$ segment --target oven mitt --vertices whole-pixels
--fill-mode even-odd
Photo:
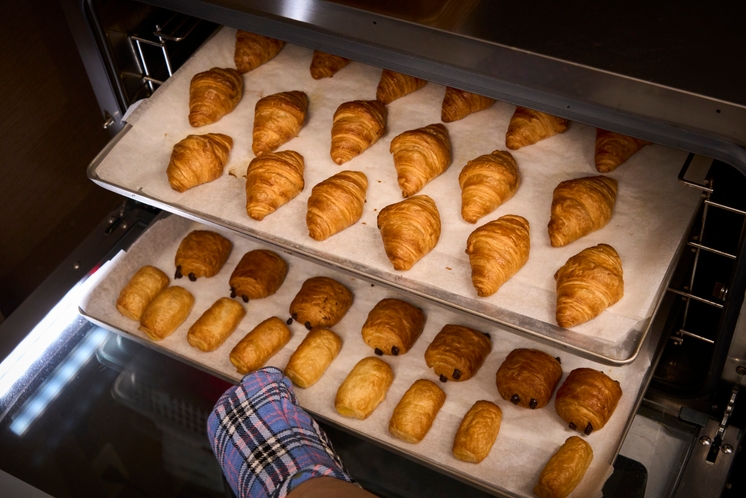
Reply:
[[[223,470],[225,477],[238,497],[285,497],[298,485],[310,479],[323,476],[333,477],[355,484],[354,480],[349,475],[325,434],[309,414],[298,405],[290,380],[277,368],[266,367],[244,376],[240,385],[228,389],[217,402],[208,420],[208,429],[212,448]]]

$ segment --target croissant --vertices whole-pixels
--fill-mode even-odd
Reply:
[[[187,275],[190,281],[195,281],[202,276],[208,278],[217,274],[227,260],[232,248],[232,242],[215,232],[203,230],[193,230],[180,243],[175,256],[175,278],[180,279],[183,275]]]
[[[266,153],[252,160],[247,169],[246,184],[246,206],[247,214],[253,219],[260,221],[297,196],[304,188],[304,157],[295,151],[281,151],[274,153]]]
[[[600,244],[584,250],[569,259],[555,274],[557,299],[556,314],[557,323],[561,327],[569,328],[586,322],[601,314],[605,309],[619,301],[623,297],[624,291],[623,273],[622,264],[618,254],[610,245]]]
[[[529,223],[524,217],[513,215],[505,215],[478,228],[469,235],[467,242],[466,253],[469,257],[472,273],[472,283],[480,297],[486,297],[495,293],[499,288],[525,265],[529,258],[530,246]]]
[[[385,207],[379,213],[377,220],[377,225],[380,231],[386,254],[396,270],[404,271],[409,269],[436,246],[440,236],[441,230],[440,216],[435,202],[429,197],[425,195],[417,195]]]
[[[316,80],[324,78],[328,78],[333,76],[340,70],[349,64],[352,60],[335,55],[315,50],[313,54],[310,70],[312,78]]]
[[[617,167],[625,162],[634,154],[644,146],[652,143],[650,142],[601,129],[597,129],[594,160],[597,171],[604,173],[608,173],[614,171]]]
[[[246,73],[265,63],[277,55],[286,42],[261,35],[240,30],[236,32],[236,41],[234,57],[235,63],[237,68],[240,73]]]
[[[579,368],[572,371],[560,387],[555,398],[555,408],[558,415],[569,424],[569,429],[581,431],[586,435],[590,435],[592,431],[602,429],[611,417],[623,393],[618,381],[612,379],[602,372],[588,368]]]
[[[446,91],[442,103],[441,116],[441,120],[446,123],[459,120],[473,113],[484,110],[492,106],[497,101],[491,98],[468,92],[450,87],[446,87]]]
[[[345,170],[331,177],[314,186],[308,201],[308,208],[306,216],[306,222],[310,237],[318,241],[324,240],[354,224],[362,217],[368,183],[366,175],[361,172]]]
[[[496,384],[502,399],[509,400],[515,405],[532,409],[542,408],[548,404],[556,387],[562,376],[562,370],[560,360],[542,351],[531,349],[515,349],[508,354],[496,373]]]
[[[421,128],[404,132],[393,139],[390,146],[390,151],[393,155],[394,163],[397,171],[398,181],[403,197],[409,197],[417,193],[429,182],[444,172],[451,165],[451,146],[447,129],[444,125],[438,123]]]
[[[334,114],[331,135],[331,156],[335,163],[340,165],[350,160],[363,152],[379,140],[383,135],[385,131],[387,112],[385,105],[377,100],[371,101],[352,101],[341,104]]]
[[[510,121],[508,130],[506,134],[506,146],[510,149],[515,150],[566,131],[568,127],[568,120],[538,111],[519,106],[518,105]]]
[[[615,179],[602,176],[595,176],[563,181],[554,189],[551,210],[551,216],[548,226],[548,231],[552,247],[562,247],[594,231],[601,229],[610,221],[615,203],[618,183]]]
[[[293,91],[279,93],[262,98],[256,103],[254,121],[252,150],[256,156],[260,156],[264,153],[274,151],[280,146],[297,136],[305,121],[308,104],[308,99],[305,93],[300,91]]]
[[[408,94],[420,89],[426,85],[427,81],[422,79],[385,69],[384,68],[377,88],[376,97],[377,100],[387,105],[396,100]]]
[[[470,223],[475,223],[482,217],[492,212],[513,196],[519,187],[520,177],[515,160],[509,152],[496,150],[490,154],[480,156],[468,162],[459,175],[459,184],[462,190],[461,196],[462,200],[461,215],[464,220]]]
[[[582,480],[593,458],[593,452],[591,446],[581,438],[571,435],[547,463],[540,474],[538,482],[532,491],[540,498],[566,498],[577,486]]]
[[[243,96],[243,78],[237,71],[231,68],[215,68],[195,75],[190,82],[189,107],[189,122],[191,126],[198,127],[217,122],[224,116],[233,111]]]
[[[167,175],[169,183],[173,189],[179,192],[183,192],[193,187],[215,180],[221,176],[233,145],[232,137],[222,134],[211,134],[202,135],[190,135],[174,145],[167,171]]]

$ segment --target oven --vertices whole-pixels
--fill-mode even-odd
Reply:
[[[744,290],[744,227],[746,223],[746,107],[729,52],[712,47],[743,47],[735,28],[712,31],[715,22],[732,23],[734,17],[683,6],[676,13],[648,6],[643,20],[620,7],[578,2],[576,10],[553,5],[521,6],[476,1],[460,2],[281,1],[66,1],[61,2],[101,109],[102,125],[112,133],[112,141],[88,169],[92,179],[126,199],[26,303],[0,326],[0,435],[7,450],[0,468],[15,478],[55,496],[155,495],[223,496],[227,489],[207,443],[205,422],[214,401],[236,378],[175,350],[158,347],[94,314],[81,303],[110,273],[96,271],[122,260],[121,250],[133,254],[159,226],[175,230],[196,222],[223,229],[239,240],[283,251],[300,268],[317,267],[397,293],[478,326],[506,328],[506,341],[559,349],[574,361],[591,361],[636,374],[636,390],[620,429],[621,439],[613,441],[603,496],[742,496],[740,441],[744,414],[739,387],[746,372],[746,318],[742,317]],[[616,131],[686,153],[668,179],[697,199],[655,298],[654,312],[637,337],[617,354],[570,336],[552,337],[538,321],[478,308],[457,295],[432,291],[432,287],[404,278],[390,278],[371,267],[229,222],[219,216],[108,180],[102,171],[127,135],[135,134],[138,102],[148,100],[163,84],[177,85],[177,71],[232,27],[281,39],[294,46],[333,53],[376,68],[382,67],[493,98],[505,106],[520,105],[563,117],[574,123]],[[389,442],[366,429],[341,423],[308,400],[304,403],[320,420],[352,474],[369,490],[382,496],[525,496],[522,490],[485,479],[478,468],[465,470]],[[698,37],[682,36],[682,26]]]

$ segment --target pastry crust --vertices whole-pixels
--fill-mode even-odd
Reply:
[[[331,132],[331,157],[336,164],[341,165],[359,155],[379,140],[385,132],[387,113],[386,105],[376,100],[371,101],[352,101],[341,104],[334,114]]]
[[[457,381],[466,381],[475,375],[491,351],[492,345],[488,335],[473,329],[459,325],[447,324],[439,332],[428,347],[425,353],[425,358],[427,366],[433,369],[443,383],[448,380]]]
[[[518,105],[511,118],[506,136],[506,145],[510,150],[515,150],[566,131],[568,127],[569,120],[538,111],[519,106]]]
[[[597,129],[594,160],[597,171],[604,173],[608,173],[613,171],[619,166],[628,160],[634,154],[640,150],[643,146],[652,144],[650,142],[632,137],[601,129]]]
[[[564,181],[559,184],[554,190],[551,208],[551,217],[547,227],[552,247],[562,247],[592,232],[603,228],[611,219],[616,198],[618,184],[616,179],[603,176],[593,176]]]
[[[494,99],[450,87],[446,87],[446,91],[442,103],[441,116],[441,120],[446,123],[456,121],[462,119],[470,114],[484,110],[492,106],[497,101]]]
[[[305,122],[308,105],[308,96],[302,91],[291,91],[270,95],[257,101],[255,108],[252,150],[256,156],[260,156],[264,153],[274,151],[279,147],[297,136]]]
[[[142,267],[133,275],[125,286],[121,291],[116,302],[116,307],[120,314],[132,320],[139,321],[145,308],[161,290],[168,286],[169,282],[168,276],[159,269],[152,266],[147,265]]]
[[[471,275],[473,285],[480,297],[487,297],[498,291],[500,287],[518,272],[525,265],[529,258],[530,248],[530,236],[529,223],[525,218],[515,215],[505,215],[474,230],[467,239],[466,253],[469,257],[472,274]]]
[[[462,200],[461,213],[463,219],[470,223],[475,223],[482,217],[492,212],[512,197],[518,189],[520,181],[520,176],[515,159],[509,152],[496,150],[490,154],[480,156],[468,162],[460,173],[458,178],[460,187],[462,191],[461,196]]]
[[[233,144],[232,138],[226,135],[209,133],[205,135],[190,135],[174,145],[167,169],[167,176],[171,188],[179,192],[183,192],[193,187],[216,180],[222,175],[224,166],[227,164]]]
[[[230,354],[230,360],[240,374],[246,374],[260,368],[289,342],[291,335],[289,330],[284,321],[276,317],[271,317],[260,323],[245,336],[232,350]]]
[[[237,328],[239,324],[246,314],[245,310],[242,305],[228,298],[220,297],[211,307],[206,310],[190,328],[187,334],[187,340],[191,346],[206,352],[213,351],[222,345],[225,341]]]
[[[502,398],[509,401],[518,406],[533,409],[542,408],[548,404],[556,387],[562,376],[562,369],[559,359],[539,350],[531,349],[516,349],[510,352],[496,373],[496,382],[497,388]]]
[[[307,203],[306,222],[311,239],[322,241],[356,223],[362,217],[368,184],[367,176],[361,172],[346,170],[332,176],[313,187],[312,191]]]
[[[265,63],[277,55],[283,47],[285,43],[284,41],[249,32],[238,30],[236,34],[236,40],[234,56],[234,61],[239,73],[246,73]]]
[[[231,68],[215,68],[196,74],[190,82],[189,101],[189,114],[188,119],[191,126],[198,127],[217,122],[224,116],[232,112],[241,100],[243,93],[243,79],[239,72]]]
[[[376,99],[387,105],[396,100],[423,87],[427,84],[427,80],[422,79],[392,71],[384,68],[377,88]]]
[[[367,345],[374,349],[377,354],[397,355],[404,354],[412,347],[423,331],[426,318],[421,309],[401,300],[388,298],[377,303],[369,313],[361,331],[363,339]]]
[[[260,221],[297,196],[304,189],[304,172],[305,168],[304,159],[302,155],[294,151],[287,150],[273,153],[267,152],[251,161],[247,170],[245,190],[246,190],[246,208],[248,216],[255,220]]]
[[[591,446],[581,438],[571,435],[547,463],[540,474],[538,482],[533,491],[540,498],[565,498],[576,488],[583,478],[593,458],[593,452]]]
[[[215,232],[202,230],[191,231],[182,241],[175,255],[175,263],[176,269],[175,278],[179,279],[187,275],[192,282],[201,277],[212,277],[220,271],[227,259],[232,249],[232,243],[226,238]]]
[[[291,303],[289,311],[293,319],[309,328],[314,327],[330,327],[338,323],[344,316],[351,306],[354,298],[352,292],[339,282],[327,277],[313,277],[306,280]]]
[[[441,231],[441,225],[440,214],[434,201],[426,195],[417,195],[383,208],[378,214],[377,221],[386,254],[396,270],[403,271],[411,269],[414,264],[430,252],[436,245],[439,239]]]
[[[159,292],[143,311],[140,321],[139,330],[146,334],[149,338],[155,341],[164,339],[172,334],[187,318],[194,304],[194,298],[192,294],[178,285],[166,288]]]
[[[313,54],[312,61],[310,67],[310,71],[312,78],[316,80],[320,79],[333,77],[337,72],[349,64],[352,60],[335,55],[315,50]]]
[[[359,361],[352,369],[338,389],[335,399],[335,408],[341,415],[362,420],[367,418],[384,399],[393,381],[394,376],[391,367],[385,362],[375,357],[368,357]]]
[[[342,341],[340,337],[329,329],[321,328],[312,328],[291,356],[284,371],[285,375],[296,385],[303,388],[309,387],[318,381],[338,354],[342,346]]]
[[[398,183],[402,191],[402,197],[409,197],[417,193],[429,182],[447,170],[451,163],[451,146],[447,129],[444,125],[437,123],[421,128],[404,132],[396,137],[391,142],[390,147],[398,177]]]
[[[619,383],[600,371],[588,368],[579,368],[572,371],[560,387],[555,398],[555,408],[558,415],[567,423],[571,429],[580,431],[588,435],[603,428],[612,416],[623,393]]]
[[[601,314],[605,309],[619,301],[623,297],[624,289],[622,262],[614,248],[606,244],[600,244],[584,250],[572,257],[555,273],[557,301],[556,312],[556,319],[559,326],[569,328],[586,322]]]
[[[446,399],[445,393],[435,384],[429,380],[419,379],[407,390],[395,408],[389,423],[389,432],[397,438],[410,443],[419,443],[426,435]]]
[[[275,294],[285,280],[288,270],[288,265],[277,253],[267,250],[260,250],[246,252],[232,273],[229,280],[231,292],[231,297],[239,297],[245,302],[254,299],[260,299]]]
[[[487,457],[498,435],[502,419],[502,410],[494,403],[484,400],[478,400],[463,417],[456,434],[452,449],[454,456],[460,460],[473,463],[479,463]]]

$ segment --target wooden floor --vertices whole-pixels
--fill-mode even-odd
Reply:
[[[6,2],[0,22],[0,312],[7,317],[113,208],[121,203],[121,198],[94,185],[85,175],[86,165],[109,140],[108,133],[101,127],[103,119],[58,0],[30,0],[23,2]]]

